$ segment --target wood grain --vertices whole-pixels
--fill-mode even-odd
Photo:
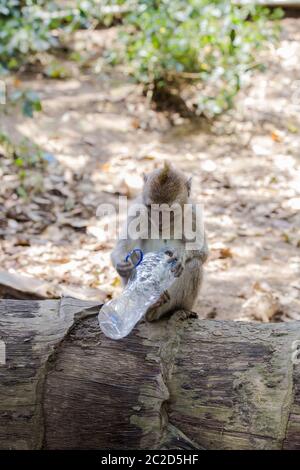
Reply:
[[[176,312],[171,319],[149,324],[143,321],[130,336],[118,342],[105,338],[98,326],[96,315],[101,306],[64,297],[61,301],[0,300],[0,339],[6,342],[7,360],[5,365],[0,365],[0,449],[200,449],[300,449],[300,366],[292,362],[292,343],[300,338],[300,322],[269,324],[190,320],[181,321],[182,312]]]

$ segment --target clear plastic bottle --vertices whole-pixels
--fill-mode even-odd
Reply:
[[[105,335],[113,339],[120,339],[128,335],[146,313],[149,307],[155,303],[160,297],[163,292],[174,282],[174,276],[171,270],[173,263],[168,262],[169,256],[163,252],[146,253],[141,264],[137,266],[120,297],[109,301],[102,307],[98,316],[99,325]]]

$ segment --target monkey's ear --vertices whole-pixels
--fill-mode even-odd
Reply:
[[[188,190],[188,195],[190,195],[192,183],[192,177],[190,177],[186,182],[187,192]]]

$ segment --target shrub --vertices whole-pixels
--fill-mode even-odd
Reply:
[[[54,27],[49,19],[47,21],[42,15],[42,8],[46,6],[44,1],[16,0],[0,0],[0,64],[3,69],[16,69],[19,65],[25,61],[29,54],[46,50],[58,44],[52,33]]]
[[[183,91],[183,99],[199,114],[203,113],[213,115],[220,113],[232,105],[233,98],[240,88],[241,80],[245,72],[257,65],[257,52],[268,39],[273,39],[278,31],[277,24],[269,21],[281,17],[281,11],[277,10],[271,13],[268,9],[256,6],[253,1],[240,6],[229,0],[219,0],[212,2],[208,0],[137,0],[136,8],[125,17],[126,32],[121,36],[125,47],[124,60],[130,67],[130,71],[137,81],[143,83],[147,91],[152,93],[154,98],[160,98],[173,91],[179,94]]]
[[[52,0],[0,0],[0,68],[14,70],[18,68],[38,52],[42,52],[59,46],[59,32],[69,33],[79,28],[95,27],[99,23],[109,25],[118,13],[125,0],[76,0],[69,2],[60,2]]]
[[[43,187],[43,176],[52,155],[42,151],[39,147],[31,142],[27,139],[23,139],[20,143],[16,144],[4,133],[0,133],[0,148],[1,170],[2,174],[14,174],[18,176],[18,180],[8,188],[8,191],[13,191],[20,197],[27,199],[31,194],[35,194],[42,191]]]
[[[221,113],[232,105],[234,97],[239,90],[244,74],[252,68],[260,65],[257,61],[257,54],[267,41],[274,38],[278,30],[277,23],[270,21],[281,16],[280,10],[271,11],[253,4],[253,0],[240,0],[241,6],[230,0],[217,0],[213,2],[209,0],[68,0],[61,2],[50,0],[0,0],[0,70],[16,70],[38,53],[60,46],[59,38],[62,32],[70,32],[80,28],[95,27],[100,23],[108,26],[115,20],[123,22],[121,38],[121,47],[124,62],[135,79],[144,84],[145,91],[156,101],[173,100],[176,106],[184,104],[183,108],[200,114],[213,115]],[[56,67],[49,70],[50,76],[62,76],[62,71]],[[109,56],[111,61],[115,61],[116,55],[113,50]],[[31,114],[27,106],[27,114]]]

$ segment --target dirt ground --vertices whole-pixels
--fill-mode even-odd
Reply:
[[[236,100],[236,108],[213,123],[189,123],[175,116],[176,125],[171,125],[165,114],[155,112],[141,93],[141,89],[117,71],[101,70],[101,60],[97,74],[75,68],[65,80],[46,79],[42,76],[22,77],[22,85],[40,92],[44,109],[31,120],[12,114],[3,118],[3,126],[14,141],[20,141],[24,136],[47,152],[49,162],[46,172],[34,171],[27,177],[34,190],[28,198],[17,198],[14,193],[19,178],[9,171],[8,161],[1,166],[0,207],[4,214],[0,226],[0,284],[17,283],[16,287],[50,297],[63,295],[102,300],[120,292],[119,280],[110,264],[109,255],[114,242],[105,238],[102,221],[96,217],[97,206],[104,202],[117,203],[119,194],[133,197],[142,185],[142,175],[167,159],[193,177],[193,197],[203,205],[210,250],[203,287],[195,309],[201,318],[267,320],[286,321],[300,317],[300,20],[285,18],[280,42],[265,53],[266,72],[253,72]],[[77,41],[101,48],[109,35],[104,31],[78,33]],[[8,295],[8,289],[2,289],[2,295]],[[11,275],[31,276],[23,279]]]

